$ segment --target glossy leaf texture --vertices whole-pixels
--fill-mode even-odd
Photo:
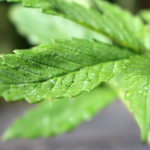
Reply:
[[[89,121],[97,112],[110,104],[116,97],[116,95],[110,88],[106,87],[101,87],[97,88],[93,91],[91,93],[85,92],[79,96],[74,98],[67,98],[50,101],[51,100],[47,100],[41,103],[35,108],[29,111],[22,117],[16,120],[14,124],[5,132],[3,136],[3,140],[7,140],[15,138],[31,138],[44,137],[48,137],[52,136],[68,131],[72,130],[84,121]]]
[[[64,18],[54,16],[41,13],[39,9],[30,8],[30,9],[23,7],[22,6],[17,4],[12,6],[9,15],[10,20],[13,22],[17,29],[19,33],[23,35],[28,38],[29,42],[34,45],[39,44],[43,44],[50,43],[52,38],[53,39],[71,39],[72,37],[86,39],[92,40],[95,39],[99,41],[101,41],[105,43],[111,43],[111,40],[104,36],[99,34],[98,33],[94,31],[84,27],[76,23],[71,21]]]
[[[133,59],[129,61],[129,60],[125,63],[125,67],[123,70],[124,73],[126,73],[123,79],[122,78],[123,85],[123,89],[126,93],[125,94],[125,99],[130,100],[130,103],[129,108],[131,112],[133,112],[138,123],[142,132],[142,141],[144,142],[146,141],[148,132],[150,128],[150,71],[149,67],[150,63],[149,59],[144,58],[137,57],[139,58],[133,58]]]
[[[141,53],[144,49],[144,42],[143,40],[145,36],[145,27],[142,22],[138,17],[134,17],[129,13],[123,10],[117,6],[104,1],[101,1],[95,0],[98,9],[86,7],[77,3],[61,0],[48,0],[50,1],[44,0],[23,0],[23,5],[27,7],[41,7],[43,12],[48,14],[57,15],[71,20],[93,30],[106,35],[112,39],[115,42],[125,47],[127,47],[139,53]],[[15,0],[9,0],[10,2]]]
[[[119,71],[120,64],[122,61],[122,59],[130,58],[130,56],[134,56],[135,54],[127,49],[119,47],[98,42],[91,42],[86,40],[76,39],[70,40],[55,40],[53,44],[49,44],[43,45],[33,48],[30,50],[14,50],[15,54],[1,55],[2,59],[5,61],[1,62],[0,73],[0,96],[5,98],[7,101],[11,102],[20,100],[25,99],[30,103],[35,103],[43,100],[49,98],[51,99],[56,98],[71,97],[79,95],[83,91],[90,91],[97,87],[102,81],[106,81],[113,77],[116,72]]]

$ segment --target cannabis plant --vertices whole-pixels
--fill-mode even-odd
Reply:
[[[114,100],[118,97],[125,104],[136,120],[140,128],[142,142],[145,142],[149,136],[150,122],[150,56],[150,44],[149,27],[143,23],[143,20],[150,22],[150,18],[146,17],[148,13],[144,11],[135,16],[115,5],[105,1],[95,0],[91,3],[77,2],[73,2],[73,0],[7,0],[10,2],[22,2],[24,7],[39,7],[45,15],[33,8],[24,9],[19,6],[14,6],[10,17],[17,27],[19,32],[27,37],[32,44],[39,45],[30,49],[22,50],[15,50],[13,54],[1,55],[0,78],[0,96],[4,98],[7,102],[13,102],[25,100],[31,104],[39,103],[37,107],[29,111],[22,117],[16,120],[12,126],[5,132],[2,138],[6,140],[14,138],[26,138],[49,137],[68,131],[72,130],[84,121],[90,119],[99,111],[110,104]]]

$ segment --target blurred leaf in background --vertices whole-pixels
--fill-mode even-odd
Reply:
[[[146,26],[146,35],[145,42],[145,46],[147,50],[150,50],[150,10],[146,9],[145,9],[141,11],[140,10],[139,15],[144,22],[145,22]]]
[[[13,138],[36,138],[40,136],[47,137],[53,136],[64,132],[72,130],[84,121],[88,121],[92,119],[93,115],[107,106],[116,98],[116,94],[109,88],[105,86],[102,87],[96,88],[93,92],[89,93],[90,92],[85,92],[79,96],[74,98],[68,98],[53,100],[47,100],[39,104],[38,104],[37,108],[34,109],[29,111],[22,117],[16,120],[14,124],[7,130],[3,137],[4,141]]]
[[[42,43],[43,44],[52,42],[51,41],[51,39],[71,39],[71,37],[81,38],[86,39],[93,40],[91,39],[96,39],[103,42],[107,43],[111,43],[111,40],[110,40],[104,36],[97,33],[96,32],[89,29],[83,27],[69,20],[56,16],[49,15],[41,13],[40,10],[36,9],[22,8],[22,6],[20,5],[15,5],[11,8],[10,15],[10,19],[14,24],[17,28],[19,33],[20,33],[26,37],[27,37],[30,43],[30,44],[35,45]]]

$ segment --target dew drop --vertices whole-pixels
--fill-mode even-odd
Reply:
[[[147,96],[147,92],[143,92],[143,95],[146,96]]]
[[[86,110],[86,111],[83,112],[83,116],[86,121],[91,121],[92,116],[91,116],[90,112]]]
[[[55,81],[54,80],[49,80],[54,84],[55,86]]]
[[[89,83],[88,81],[85,81],[83,82],[84,84]]]
[[[51,123],[50,116],[47,114],[45,114],[42,118],[43,125],[45,126],[49,126]]]
[[[131,97],[132,95],[132,94],[128,92],[128,93],[125,94],[125,98],[127,98],[127,99]]]
[[[30,87],[30,90],[33,90],[33,87]]]
[[[74,123],[75,121],[74,117],[70,117],[69,120],[71,123]]]
[[[34,7],[38,8],[42,5],[35,4],[37,5],[33,5],[32,7]]]
[[[141,94],[142,92],[142,90],[139,90],[138,93]]]

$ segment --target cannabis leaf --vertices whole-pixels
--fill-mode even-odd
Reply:
[[[144,10],[140,11],[139,15],[146,23],[150,24],[150,10]]]
[[[92,42],[84,40],[76,39],[71,40],[55,40],[54,44],[43,45],[36,47],[31,50],[15,50],[15,54],[2,55],[4,62],[1,63],[0,72],[0,96],[5,98],[6,100],[10,102],[18,100],[26,99],[28,102],[33,103],[49,98],[59,98],[71,96],[71,97],[79,95],[84,90],[90,91],[99,85],[102,81],[106,81],[113,77],[120,62],[115,60],[118,60],[128,58],[131,56],[136,55],[127,49],[124,49],[119,47],[98,42]]]
[[[150,146],[150,131],[149,129],[148,136],[148,142]]]
[[[145,42],[145,46],[147,50],[150,50],[150,11],[148,10],[142,10],[139,14],[139,15],[146,24],[146,31]]]
[[[146,33],[146,27],[138,16],[134,16],[115,5],[110,4],[104,1],[95,0],[94,3],[96,8],[87,7],[71,1],[61,0],[8,0],[10,1],[23,2],[23,5],[27,7],[40,7],[44,13],[63,17],[76,23],[83,26],[87,32],[88,31],[92,30],[90,38],[95,38],[93,34],[95,31],[106,36],[112,40],[112,45],[80,39],[64,40],[55,40],[49,42],[50,37],[48,32],[46,39],[45,32],[49,30],[43,29],[41,35],[39,28],[34,28],[29,23],[29,26],[23,29],[30,29],[29,34],[34,34],[39,37],[43,35],[45,41],[50,44],[41,45],[30,50],[14,50],[15,54],[1,55],[2,59],[0,62],[0,96],[5,98],[8,102],[18,101],[24,99],[31,103],[36,103],[46,99],[64,98],[64,101],[57,100],[49,103],[55,105],[50,109],[48,100],[41,104],[37,109],[30,112],[23,118],[19,119],[4,135],[4,139],[7,139],[15,137],[28,137],[51,136],[71,129],[83,121],[83,115],[80,116],[84,110],[93,110],[89,113],[93,115],[101,106],[97,106],[97,98],[95,98],[95,102],[90,100],[91,96],[87,97],[89,103],[80,102],[83,105],[79,106],[80,97],[68,100],[72,100],[76,102],[75,104],[70,106],[66,97],[74,97],[79,95],[84,91],[91,91],[100,85],[101,82],[110,80],[117,73],[122,72],[125,74],[122,80],[123,84],[123,89],[125,93],[125,99],[130,100],[126,103],[132,113],[133,112],[142,132],[142,140],[146,141],[147,135],[150,128],[150,71],[149,67],[150,63],[149,58],[141,57],[134,57],[138,54],[146,54],[149,52],[144,50],[149,48],[149,41],[150,37]],[[57,110],[56,106],[58,104],[62,119],[57,120],[58,114],[53,112]],[[72,115],[71,122],[64,124],[65,121]],[[32,122],[33,131],[28,126],[29,122]],[[110,102],[111,97],[104,98],[106,102]],[[73,113],[78,107],[79,113],[73,114]],[[104,96],[106,96],[106,92],[102,92]],[[132,55],[134,59],[129,59]],[[148,20],[148,16],[144,18]],[[69,109],[65,109],[67,105]],[[35,117],[35,121],[31,119]],[[49,25],[43,22],[46,26]],[[27,132],[23,133],[25,129]],[[119,85],[116,89],[118,90]]]
[[[138,17],[134,17],[129,13],[119,8],[118,6],[110,4],[107,2],[95,0],[95,2],[98,8],[97,10],[93,8],[88,8],[77,3],[61,0],[49,0],[51,1],[43,0],[23,0],[23,5],[27,7],[41,7],[43,12],[48,14],[57,15],[71,20],[74,21],[79,24],[110,37],[112,40],[120,45],[130,48],[135,51],[139,53],[141,53],[144,49],[144,41],[143,41],[145,34],[145,27],[142,22]],[[14,0],[9,0],[12,1],[16,1]]]
[[[125,64],[125,69],[122,71],[126,73],[122,81],[123,83],[123,89],[126,93],[125,95],[125,99],[130,100],[130,106],[129,108],[131,112],[134,112],[135,117],[137,121],[140,126],[142,133],[142,140],[143,142],[146,141],[148,130],[149,132],[150,126],[150,68],[149,70],[150,61],[144,57],[137,57],[139,58],[134,58],[130,60],[127,60]]]
[[[74,98],[66,98],[58,100],[52,100],[54,101],[47,100],[41,103],[37,106],[37,108],[31,110],[24,115],[26,116],[20,117],[22,118],[16,120],[14,124],[7,130],[3,136],[3,139],[6,140],[14,138],[33,138],[42,136],[47,137],[53,136],[73,129],[85,120],[87,120],[91,119],[93,115],[95,115],[98,111],[102,109],[112,102],[116,96],[116,94],[107,87],[100,87],[91,92],[92,93],[85,92],[79,96]]]
[[[91,40],[96,39],[99,41],[101,41],[107,43],[111,43],[111,40],[100,34],[73,22],[69,20],[63,18],[45,14],[41,13],[39,9],[34,9],[30,8],[30,9],[22,7],[22,6],[17,4],[12,6],[9,15],[10,20],[14,23],[20,33],[29,39],[29,42],[35,44],[44,44],[52,42],[49,40],[52,39],[70,39],[73,37],[78,38],[87,39]]]
[[[146,27],[146,31],[145,42],[145,46],[146,50],[150,51],[150,26],[148,24]]]

